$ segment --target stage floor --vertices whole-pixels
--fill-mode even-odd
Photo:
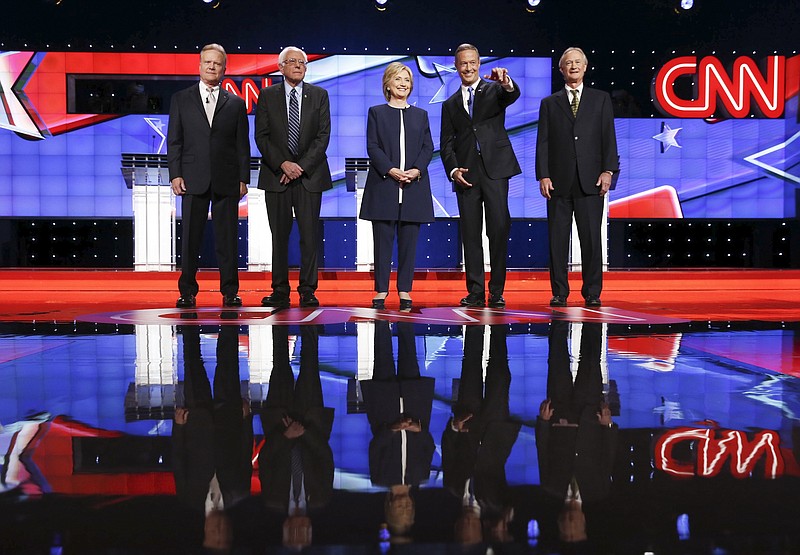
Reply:
[[[284,436],[283,415],[304,423],[303,481],[316,553],[375,553],[393,550],[420,553],[476,552],[547,553],[800,553],[797,498],[800,493],[800,271],[635,271],[606,273],[602,308],[586,310],[575,293],[566,309],[552,309],[546,272],[509,272],[506,309],[460,309],[464,276],[457,272],[418,273],[411,312],[399,312],[394,293],[383,312],[367,308],[372,294],[369,274],[323,271],[318,294],[322,308],[278,310],[258,306],[269,287],[268,274],[242,273],[243,309],[222,310],[214,272],[202,273],[198,309],[174,309],[177,274],[98,271],[0,270],[0,448],[0,549],[5,553],[186,553],[202,550],[203,539],[229,538],[243,553],[280,553],[291,488],[291,441]],[[388,533],[385,503],[388,488],[404,482],[412,486],[413,524],[406,533]],[[215,471],[224,498],[223,526],[204,530],[204,500]],[[566,503],[575,482],[581,503]],[[541,406],[549,398],[553,415]]]

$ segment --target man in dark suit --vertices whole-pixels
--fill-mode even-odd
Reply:
[[[566,306],[569,293],[567,264],[572,220],[574,213],[581,249],[582,273],[583,286],[581,292],[587,307],[601,307],[602,273],[601,227],[604,207],[604,196],[611,187],[612,177],[618,170],[618,157],[611,98],[607,93],[584,86],[583,79],[589,62],[581,48],[570,47],[562,55],[558,64],[567,86],[541,101],[538,129],[536,157],[536,174],[542,196],[547,199],[547,207],[550,254],[551,306]]]
[[[195,307],[199,288],[196,278],[198,259],[210,203],[215,239],[215,250],[220,272],[220,288],[224,306],[241,306],[242,302],[238,294],[238,202],[246,194],[250,171],[249,126],[244,101],[218,87],[226,68],[226,53],[219,44],[209,44],[202,48],[199,67],[200,83],[173,95],[169,115],[167,158],[172,191],[181,198],[183,230],[181,273],[178,283],[180,297],[175,304],[179,308]]]
[[[267,212],[272,233],[272,293],[262,299],[262,305],[285,308],[290,306],[289,294],[291,289],[288,276],[288,246],[292,223],[292,208],[296,216],[299,230],[301,259],[298,290],[301,308],[320,306],[315,294],[318,284],[318,234],[322,192],[333,187],[326,154],[331,129],[328,91],[303,81],[307,65],[307,55],[297,47],[287,47],[279,54],[279,67],[285,81],[260,90],[257,106],[255,140],[262,157],[258,188],[265,191]]]
[[[505,307],[504,292],[510,216],[508,208],[508,182],[510,177],[522,173],[505,128],[505,109],[520,97],[520,90],[510,78],[505,68],[493,68],[486,81],[480,79],[480,57],[476,47],[464,43],[456,49],[455,66],[461,79],[461,88],[443,103],[441,125],[441,158],[448,176],[454,184],[461,221],[460,229],[464,252],[467,294],[461,301],[461,306],[480,307],[485,305],[484,267],[482,237],[484,209],[489,243],[491,269],[488,303],[490,307]]]

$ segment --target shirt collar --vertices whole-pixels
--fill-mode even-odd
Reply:
[[[204,95],[208,94],[208,90],[206,90],[210,87],[202,81],[200,81],[199,84],[200,91],[202,95]],[[219,90],[220,89],[219,85],[218,85],[211,87],[212,89],[212,94],[216,94]]]
[[[283,82],[284,86],[285,95],[288,96],[291,94],[292,86],[288,84],[289,83],[285,81]],[[302,94],[303,82],[302,80],[296,87],[294,87],[297,91],[298,95]]]
[[[582,82],[576,89],[578,90],[578,94],[579,98],[582,98],[582,96],[584,85]],[[565,84],[565,88],[568,94],[569,99],[571,100],[572,96],[571,90],[575,90],[574,89],[566,85]]]

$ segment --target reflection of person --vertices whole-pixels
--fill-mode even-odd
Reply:
[[[374,242],[375,284],[376,295],[373,300],[373,308],[383,309],[388,291],[392,260],[392,247],[396,231],[398,239],[398,264],[397,283],[401,310],[412,308],[410,293],[412,286],[417,240],[421,223],[433,221],[433,206],[427,167],[433,154],[433,145],[426,111],[408,104],[408,98],[413,88],[413,78],[409,67],[394,61],[386,69],[383,76],[383,91],[388,103],[371,107],[368,114],[367,131],[367,148],[370,159],[370,168],[365,187],[359,218],[372,220]]]
[[[460,227],[464,253],[467,294],[461,301],[462,306],[485,306],[485,278],[482,239],[484,212],[489,243],[491,268],[488,305],[494,307],[505,307],[504,295],[510,216],[508,208],[508,179],[521,171],[505,127],[505,109],[520,97],[519,87],[510,78],[505,68],[493,68],[486,81],[480,79],[480,58],[477,49],[469,44],[462,44],[456,49],[455,66],[461,78],[461,88],[442,104],[441,135],[441,157],[447,174],[454,184],[460,215]]]
[[[265,190],[267,212],[272,235],[272,293],[262,299],[262,306],[288,307],[290,290],[288,271],[289,240],[294,212],[299,230],[301,259],[298,292],[300,296],[300,306],[318,306],[319,302],[315,295],[318,284],[318,231],[322,192],[333,187],[326,154],[331,127],[328,91],[304,81],[307,67],[307,55],[297,47],[286,47],[279,55],[279,67],[284,81],[260,90],[255,120],[255,141],[262,156],[258,188]]]
[[[613,174],[618,171],[618,155],[611,99],[607,93],[584,86],[583,80],[589,62],[581,48],[570,47],[562,55],[558,64],[567,86],[541,101],[537,138],[536,159],[536,174],[542,196],[547,199],[551,286],[552,292],[551,306],[566,306],[569,290],[567,266],[572,219],[574,214],[581,250],[582,274],[583,283],[581,291],[587,307],[601,307],[602,273],[601,227],[604,207],[604,196],[611,186]]]
[[[609,495],[611,486],[611,475],[615,453],[618,430],[611,418],[611,412],[603,398],[600,362],[602,334],[602,323],[583,323],[577,374],[573,383],[568,346],[570,323],[555,320],[550,326],[547,389],[548,398],[542,402],[536,424],[536,438],[541,486],[546,492],[564,502],[558,523],[562,538],[566,541],[582,541],[586,539],[583,504],[603,499]]]
[[[319,332],[315,325],[301,326],[300,370],[296,382],[290,365],[288,328],[284,326],[273,326],[273,366],[267,397],[261,413],[261,420],[265,438],[259,457],[259,471],[263,499],[267,507],[277,510],[286,515],[284,523],[284,544],[293,547],[302,547],[311,543],[311,520],[309,510],[317,509],[328,503],[332,494],[334,465],[333,454],[329,443],[334,417],[334,409],[325,407],[320,379],[318,350]]]
[[[185,507],[197,515],[205,514],[205,545],[210,546],[222,546],[230,543],[230,524],[227,515],[233,507],[249,496],[252,467],[251,463],[253,440],[252,418],[249,403],[241,397],[238,357],[238,326],[221,326],[216,349],[217,363],[212,390],[201,353],[199,327],[185,325],[182,329],[184,368],[184,389],[185,407],[176,408],[173,432],[173,469],[177,496]]]
[[[180,308],[194,308],[199,287],[196,278],[199,255],[210,202],[215,241],[215,250],[220,272],[220,288],[224,306],[241,306],[242,302],[238,295],[238,202],[246,194],[250,173],[249,126],[244,101],[219,87],[226,68],[226,53],[219,44],[210,44],[203,47],[200,57],[200,83],[173,95],[170,108],[167,142],[167,155],[172,191],[181,198],[183,228],[181,274],[178,283],[180,297],[175,305]]]
[[[429,428],[434,392],[434,378],[420,376],[413,325],[407,322],[397,323],[398,353],[396,370],[394,364],[390,323],[383,321],[375,321],[375,359],[372,379],[361,381],[366,411],[373,436],[369,446],[370,477],[373,484],[389,488],[386,500],[386,517],[390,532],[395,536],[407,536],[413,524],[415,512],[411,489],[428,480],[435,446]]]
[[[462,500],[462,513],[456,525],[457,540],[464,543],[475,543],[483,536],[477,527],[476,519],[480,519],[485,534],[498,542],[509,539],[508,525],[513,517],[509,488],[506,480],[505,465],[522,425],[509,417],[509,392],[511,377],[508,360],[507,329],[505,325],[492,325],[485,384],[482,367],[485,326],[467,326],[464,339],[464,351],[458,397],[453,409],[453,414],[442,435],[442,450],[443,483],[445,488]]]

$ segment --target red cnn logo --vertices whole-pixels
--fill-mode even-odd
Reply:
[[[758,431],[750,440],[743,431],[686,427],[673,430],[660,437],[655,446],[655,467],[659,470],[675,476],[686,477],[712,477],[717,475],[727,463],[732,476],[740,479],[748,477],[754,470],[758,461],[763,461],[764,477],[772,479],[784,475],[785,464],[780,449],[780,437],[776,432],[767,430]],[[681,460],[672,453],[679,444],[689,442],[694,444],[695,461]]]
[[[711,56],[703,57],[698,64],[696,57],[687,56],[673,59],[661,68],[655,79],[653,94],[659,108],[664,114],[680,118],[707,118],[712,116],[747,117],[751,112],[751,105],[754,104],[755,112],[768,118],[777,118],[783,115],[785,100],[786,63],[784,56],[768,56],[765,65],[766,77],[755,61],[747,57],[740,57],[734,62],[730,75],[718,58]],[[695,85],[694,99],[687,100],[676,95],[674,86],[678,78],[692,75]]]

